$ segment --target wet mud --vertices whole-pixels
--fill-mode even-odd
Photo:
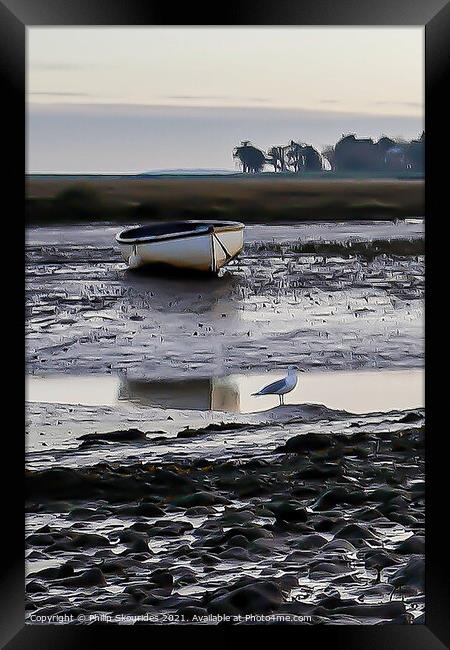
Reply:
[[[367,402],[359,409],[350,408],[355,402],[333,400],[333,383],[326,397],[314,372],[336,374],[354,371],[354,387],[363,386],[362,370],[415,372],[423,366],[423,306],[424,284],[423,222],[345,223],[247,227],[245,249],[221,277],[189,280],[137,275],[127,271],[112,240],[118,228],[111,225],[28,229],[27,237],[27,372],[45,381],[27,405],[26,450],[26,615],[28,623],[217,624],[350,624],[421,623],[424,619],[424,402]],[[258,410],[248,398],[266,375],[283,372],[292,362],[306,370],[299,394],[280,407],[269,401]],[[68,399],[59,391],[58,378],[88,377],[83,394]]]
[[[27,616],[36,622],[51,613],[93,623],[124,614],[161,623],[215,622],[228,615],[237,623],[255,622],[254,616],[278,617],[285,622],[349,624],[411,623],[418,620],[424,609],[424,429],[422,413],[409,413],[414,422],[406,423],[397,415],[397,431],[372,432],[370,426],[347,426],[345,433],[289,435],[283,443],[254,457],[230,457],[224,452],[213,457],[188,453],[192,439],[180,436],[186,451],[181,459],[152,462],[99,462],[83,467],[54,467],[27,471]],[[127,430],[102,436],[90,435],[91,445],[128,445],[137,438],[141,447],[158,445],[153,436]],[[246,426],[237,424],[196,431],[195,437],[237,436]],[[81,447],[90,439],[88,435],[78,442]]]

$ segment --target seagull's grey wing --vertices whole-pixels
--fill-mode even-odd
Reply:
[[[286,386],[286,381],[285,379],[281,379],[274,382],[266,386],[260,390],[257,394],[262,395],[275,393],[285,388]]]

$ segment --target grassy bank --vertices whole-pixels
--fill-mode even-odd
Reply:
[[[97,177],[82,181],[73,177],[48,178],[28,178],[26,182],[26,214],[28,223],[98,221],[144,221],[172,219],[228,219],[248,222],[289,222],[312,220],[392,219],[424,215],[424,180],[375,180],[362,179],[310,180],[288,177],[226,178],[126,178],[112,179]]]
[[[341,257],[359,257],[370,260],[380,255],[397,256],[420,256],[425,254],[425,244],[424,239],[386,239],[382,240],[362,241],[328,242],[314,241],[288,245],[275,242],[267,242],[247,245],[247,250],[257,252],[270,252],[284,254],[287,252],[292,253],[310,254],[315,256],[320,255],[327,257],[335,255]]]

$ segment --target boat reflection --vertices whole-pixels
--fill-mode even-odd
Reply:
[[[234,412],[240,412],[240,393],[238,385],[230,378],[204,378],[175,380],[145,380],[123,377],[120,383],[118,397],[119,401],[128,401],[142,406],[183,410],[210,410]]]

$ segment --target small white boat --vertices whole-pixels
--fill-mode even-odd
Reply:
[[[137,268],[147,265],[166,265],[182,269],[215,273],[240,253],[243,247],[243,235],[244,225],[238,222],[226,221],[202,221],[192,220],[162,223],[125,229],[116,235],[116,240],[120,247],[123,258],[130,268]]]

